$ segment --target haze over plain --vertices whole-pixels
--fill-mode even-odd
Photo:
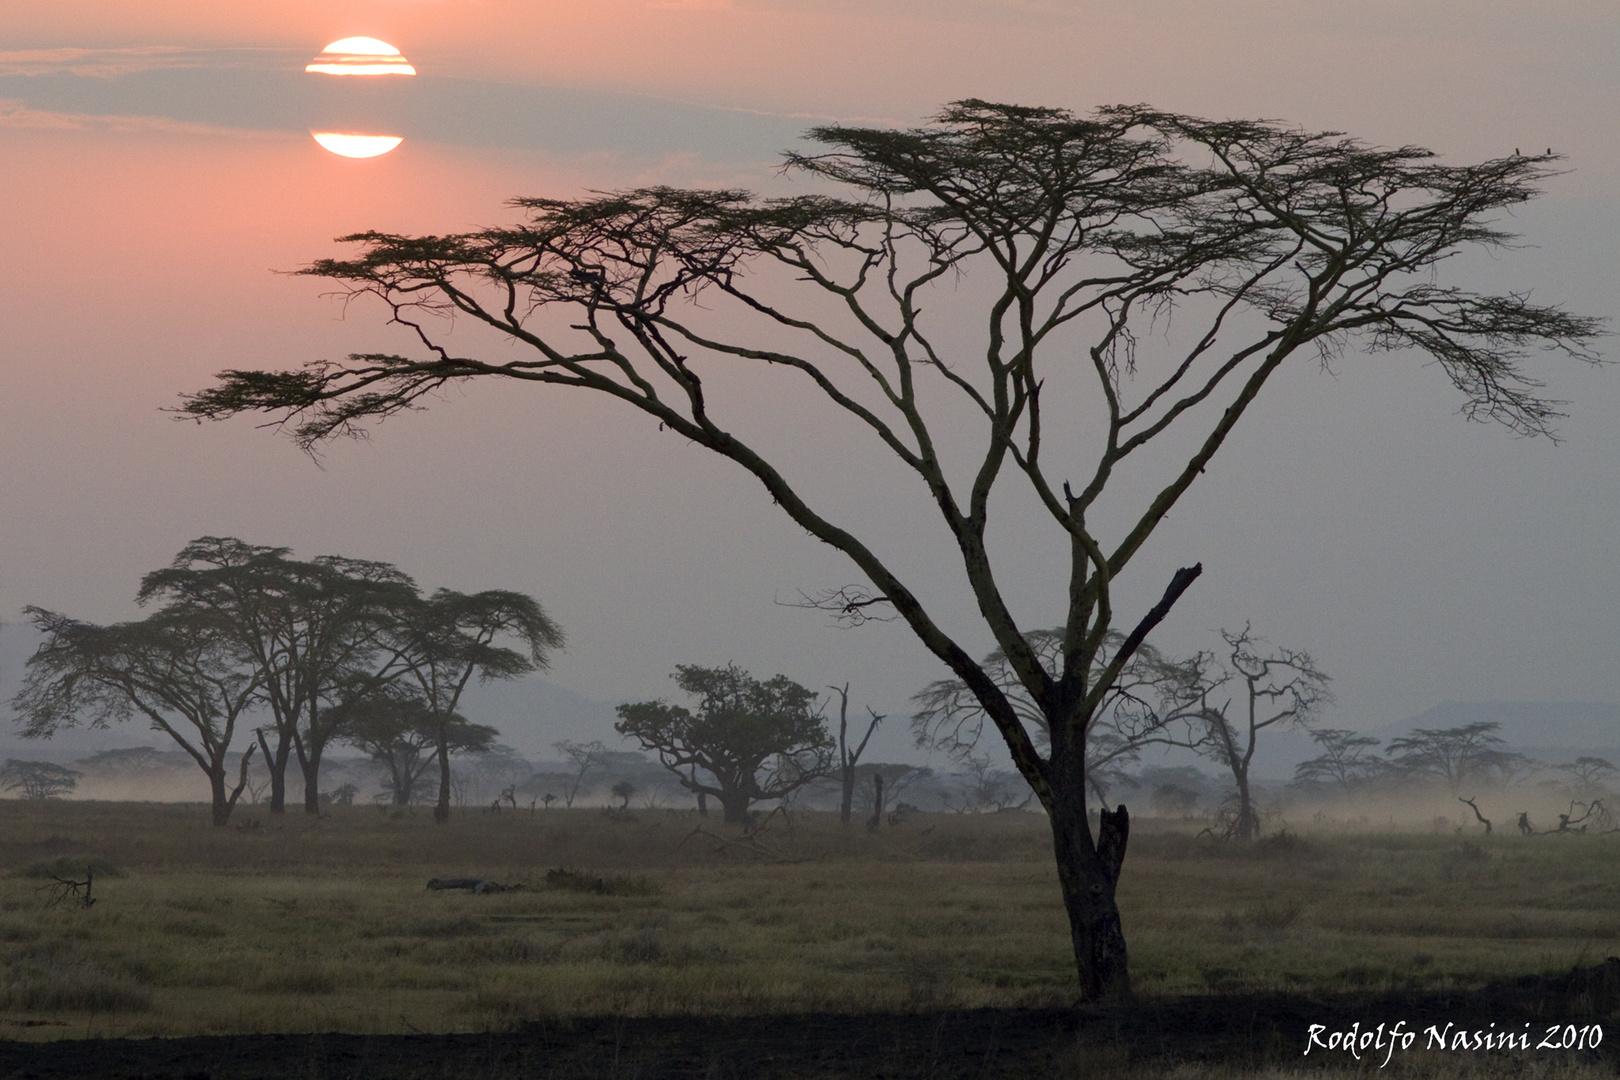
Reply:
[[[328,452],[320,468],[252,424],[181,425],[157,411],[225,367],[279,367],[349,352],[408,347],[376,308],[322,299],[318,282],[272,274],[335,252],[331,237],[365,228],[439,232],[510,220],[502,200],[658,182],[791,190],[773,164],[801,128],[824,119],[915,124],[945,101],[967,96],[1076,108],[1130,100],[1211,116],[1271,116],[1389,144],[1421,143],[1458,162],[1551,146],[1573,169],[1510,223],[1533,247],[1460,264],[1462,280],[1612,315],[1620,247],[1619,13],[1600,3],[1376,3],[1330,8],[1290,2],[1011,3],[473,2],[118,5],[86,2],[0,5],[0,617],[11,621],[31,602],[99,621],[130,617],[136,580],[203,533],[395,562],[429,588],[516,588],[539,596],[571,636],[550,677],[586,697],[612,701],[668,695],[674,664],[736,662],[814,686],[851,681],[856,701],[896,716],[939,668],[897,623],[846,631],[772,600],[856,579],[843,562],[792,527],[751,479],[605,402],[476,386]],[[1207,571],[1157,637],[1170,652],[1211,647],[1215,628],[1247,621],[1271,640],[1308,648],[1336,681],[1335,726],[1375,729],[1448,700],[1619,701],[1620,382],[1614,373],[1549,361],[1544,373],[1553,395],[1570,401],[1559,447],[1462,421],[1445,380],[1405,356],[1344,356],[1330,374],[1301,364],[1275,384],[1159,535],[1119,603],[1127,614],[1150,605],[1174,567],[1201,560]],[[399,100],[338,102],[301,72],[321,44],[354,33],[397,43],[422,74]],[[407,142],[385,158],[351,162],[323,153],[306,134],[312,113],[342,105],[400,119]],[[765,388],[757,404],[787,447],[834,475],[861,470],[865,451],[841,446],[784,391]],[[945,553],[908,524],[918,502],[851,494],[846,512],[933,580],[946,581]],[[1031,627],[1055,617],[1053,564],[1038,527],[1007,526],[1003,559],[1026,568],[1015,598]],[[881,758],[906,754],[903,725],[892,724]],[[971,607],[959,601],[945,621],[971,627]]]

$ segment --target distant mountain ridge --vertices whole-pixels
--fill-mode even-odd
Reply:
[[[1620,704],[1596,702],[1443,702],[1412,718],[1369,733],[1386,741],[1409,734],[1414,729],[1447,729],[1480,722],[1500,724],[1499,735],[1512,749],[1540,758],[1561,753],[1596,753],[1620,762]]]

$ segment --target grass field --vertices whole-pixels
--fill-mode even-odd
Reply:
[[[240,827],[209,829],[205,808],[180,804],[2,801],[0,813],[0,1037],[30,1039],[327,1031],[365,1033],[484,1031],[538,1018],[934,1010],[980,1006],[1060,1006],[1072,1002],[1075,976],[1043,818],[1034,814],[917,815],[874,834],[815,813],[771,823],[754,844],[686,813],[573,811],[461,814],[441,828],[429,816],[340,807],[320,819],[240,812]],[[1194,837],[1187,826],[1144,822],[1134,832],[1120,895],[1137,989],[1146,998],[1237,992],[1472,988],[1507,977],[1595,963],[1620,947],[1620,835],[1493,837],[1400,833],[1287,833],[1245,849]],[[50,875],[79,878],[95,866],[95,906],[48,905]],[[429,877],[475,876],[524,887],[498,895],[426,891]]]

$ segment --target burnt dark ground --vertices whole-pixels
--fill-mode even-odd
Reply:
[[[1343,1053],[1303,1055],[1309,1024],[1327,1024],[1330,1031],[1402,1020],[1420,1032],[1430,1024],[1531,1032],[1535,1042],[1551,1024],[1600,1022],[1620,1014],[1620,958],[1555,976],[1523,978],[1470,993],[1315,994],[1294,996],[1227,994],[1141,1002],[1132,1009],[1043,1010],[994,1009],[908,1014],[822,1014],[745,1017],[590,1018],[527,1025],[514,1031],[442,1036],[276,1035],[34,1043],[0,1042],[0,1079],[169,1080],[532,1080],[701,1078],[705,1080],[822,1080],[826,1078],[927,1078],[935,1080],[1080,1076],[1165,1068],[1184,1061],[1247,1067],[1265,1063],[1342,1068],[1359,1064]],[[1583,1058],[1620,1072],[1619,1028],[1596,1052],[1532,1050],[1493,1053],[1551,1064]]]

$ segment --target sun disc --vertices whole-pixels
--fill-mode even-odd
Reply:
[[[311,131],[311,135],[322,147],[335,154],[351,158],[368,158],[380,156],[394,149],[403,142],[403,136]]]
[[[349,37],[332,42],[305,68],[305,72],[338,75],[416,75],[415,69],[394,46],[375,38],[365,37]]]
[[[327,45],[323,51],[327,53],[346,53],[376,56],[401,56],[399,50],[386,42],[370,37],[348,37]]]

